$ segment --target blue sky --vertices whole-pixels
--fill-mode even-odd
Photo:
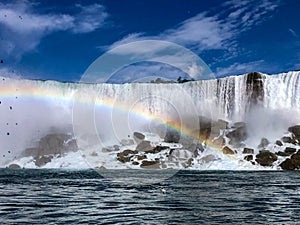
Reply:
[[[133,41],[144,40],[164,40],[173,42],[189,49],[198,55],[210,68],[216,77],[221,77],[257,71],[271,74],[300,69],[300,0],[247,0],[243,1],[235,0],[222,1],[182,0],[112,0],[93,1],[89,0],[59,0],[45,1],[21,0],[17,1],[3,0],[0,3],[0,58],[3,62],[0,66],[0,75],[23,77],[33,79],[52,79],[62,81],[78,81],[89,65],[102,54],[116,46]],[[157,74],[170,72],[179,75],[171,69],[167,69],[163,66],[149,65],[149,72],[145,68],[145,64],[124,69],[123,73],[146,73]]]

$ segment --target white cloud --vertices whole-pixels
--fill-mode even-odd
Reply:
[[[0,48],[7,56],[12,55],[18,58],[25,52],[35,50],[36,46],[39,44],[41,39],[48,34],[57,31],[64,31],[69,30],[75,33],[84,33],[91,32],[103,26],[104,22],[108,15],[102,5],[96,4],[86,6],[76,5],[80,10],[78,14],[74,15],[53,13],[49,14],[40,14],[34,11],[34,5],[28,1],[25,0],[21,1],[6,4],[0,3],[0,28],[2,32],[2,39],[0,43]]]
[[[288,29],[289,31],[294,37],[298,37],[297,33],[292,29],[290,28]]]
[[[133,33],[114,43],[111,48],[121,44],[127,43],[133,41],[149,39],[155,39],[171,41],[185,46],[197,51],[218,49],[231,51],[233,55],[237,54],[233,51],[237,51],[236,38],[242,33],[261,23],[268,18],[268,15],[280,5],[279,1],[263,0],[256,1],[252,0],[241,1],[237,0],[229,0],[222,4],[219,10],[219,13],[212,15],[212,12],[208,11],[200,13],[199,14],[184,21],[173,28],[168,29],[155,36],[146,36],[141,33]]]

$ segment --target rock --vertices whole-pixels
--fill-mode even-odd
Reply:
[[[258,148],[262,149],[263,148],[264,148],[270,144],[269,140],[265,138],[262,138],[260,144],[259,143]]]
[[[296,152],[296,148],[286,147],[285,149],[285,153],[292,154]]]
[[[215,159],[217,159],[215,155],[210,154],[205,156],[200,159],[202,161],[200,162],[207,163],[217,160]]]
[[[124,146],[134,145],[134,140],[132,139],[122,139],[120,143],[123,147]]]
[[[246,123],[244,122],[237,122],[233,124],[232,128],[237,128],[246,127]]]
[[[274,162],[278,159],[276,155],[268,150],[261,150],[256,156],[255,162],[256,161],[258,163],[263,166],[272,166],[273,162]]]
[[[74,151],[78,150],[78,147],[75,139],[72,139],[72,136],[67,134],[59,133],[54,133],[56,134],[51,134],[47,135],[40,139],[38,148],[41,149],[40,155],[43,156],[43,155],[56,154],[60,154],[72,151]]]
[[[22,154],[22,156],[26,157],[30,156],[37,157],[39,154],[40,151],[41,153],[41,149],[37,148],[26,148]]]
[[[291,127],[290,128],[289,126],[288,131],[294,134],[296,138],[296,139],[300,140],[300,125],[296,125]]]
[[[281,140],[285,143],[289,143],[296,144],[297,143],[295,139],[291,137],[282,137]]]
[[[234,130],[230,132],[226,135],[230,140],[230,142],[229,143],[236,147],[240,147],[241,146],[241,142],[242,142],[247,139],[247,134],[246,127],[239,127]]]
[[[130,157],[126,157],[123,155],[119,155],[117,158],[117,160],[123,163],[129,162],[132,156]]]
[[[133,135],[133,137],[136,143],[138,144],[142,142],[145,138],[145,135],[143,134],[138,132],[134,132]]]
[[[275,153],[276,155],[284,157],[290,156],[290,154],[285,152],[279,151]]]
[[[188,160],[182,163],[182,166],[185,168],[187,168],[191,166],[193,161],[193,158],[189,158]]]
[[[282,169],[287,170],[291,170],[300,169],[300,155],[296,154],[293,154],[290,159],[287,159],[284,161],[279,165]]]
[[[144,155],[138,155],[137,158],[139,160],[143,160],[148,158]]]
[[[139,152],[135,150],[135,151],[127,149],[128,150],[125,150],[117,154],[117,160],[123,163],[129,162],[134,155],[138,153]]]
[[[152,153],[153,154],[161,152],[162,150],[169,149],[169,147],[167,146],[156,146],[156,147],[150,150],[146,150],[145,152],[148,153]]]
[[[225,129],[228,128],[228,122],[220,119],[218,121],[212,122],[211,126],[210,139],[212,139],[216,137],[220,136],[220,131]]]
[[[167,121],[166,128],[166,134],[164,138],[164,141],[168,143],[179,143],[180,139],[180,133],[175,129],[172,127],[176,127],[176,122],[170,121],[168,123]]]
[[[145,168],[153,169],[155,168],[159,168],[159,162],[157,161],[151,161],[143,160],[141,165],[140,166],[140,167]]]
[[[149,151],[153,149],[154,147],[151,146],[150,141],[145,141],[145,140],[141,142],[137,145],[136,150],[139,151]]]
[[[243,158],[248,161],[254,160],[253,159],[253,155],[248,155]]]
[[[7,167],[10,169],[20,169],[21,167],[17,164],[11,164]]]
[[[220,136],[221,137],[215,138],[217,139],[212,140],[213,144],[218,145],[216,146],[221,147],[225,145],[225,139],[224,138]]]
[[[278,140],[274,143],[279,146],[283,146],[283,143],[279,140]]]
[[[244,148],[242,155],[243,154],[254,154],[254,149],[248,148]]]
[[[90,155],[94,157],[98,156],[98,153],[94,151],[90,154]]]
[[[235,152],[227,146],[223,147],[222,151],[224,155],[225,154],[235,154]]]
[[[133,150],[128,149],[126,150],[125,150],[117,154],[117,156],[122,156],[120,155],[125,156],[129,156],[127,155],[132,154],[130,155],[138,153],[137,151],[133,151]]]
[[[135,165],[139,165],[139,162],[135,161],[133,161],[132,164]]]
[[[300,161],[300,155],[298,154],[293,154],[291,157],[291,159]]]
[[[49,156],[44,156],[36,157],[35,160],[35,165],[39,167],[43,166],[50,162],[52,162],[50,161],[54,158],[53,157],[52,155],[47,155]]]

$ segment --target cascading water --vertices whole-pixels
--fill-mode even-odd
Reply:
[[[183,116],[192,117],[204,116],[216,119],[222,119],[230,121],[248,121],[256,131],[260,124],[271,127],[270,132],[274,123],[280,124],[285,123],[292,125],[300,122],[300,71],[274,75],[255,73],[218,79],[189,82],[181,84],[175,83],[166,83],[160,84],[146,83],[116,84],[97,84],[63,83],[52,81],[41,81],[1,78],[0,85],[0,120],[1,132],[0,136],[1,150],[0,164],[1,166],[19,156],[27,148],[36,146],[38,140],[49,133],[73,133],[74,119],[72,122],[73,107],[74,101],[78,103],[75,107],[82,107],[82,114],[77,115],[82,123],[76,123],[81,131],[89,133],[84,129],[86,124],[96,124],[97,135],[102,135],[107,139],[112,138],[111,142],[118,141],[135,131],[145,123],[150,123],[154,120],[165,122],[175,120]],[[84,108],[94,108],[95,118],[85,118]],[[124,121],[118,121],[119,116],[125,116],[127,124],[124,125]],[[186,105],[193,105],[192,109]],[[285,122],[278,122],[279,118]],[[103,112],[109,112],[108,116]],[[270,121],[262,123],[268,119]]]

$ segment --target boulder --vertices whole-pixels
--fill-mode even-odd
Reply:
[[[165,142],[170,143],[179,143],[180,139],[180,132],[179,132],[173,127],[176,127],[176,122],[170,121],[168,123],[167,121],[166,128],[166,133],[164,139]]]
[[[261,150],[256,156],[255,162],[256,161],[258,163],[263,166],[272,166],[273,162],[274,162],[278,159],[276,155],[268,150]]]
[[[279,140],[278,140],[274,143],[279,146],[283,146],[283,143]]]
[[[228,128],[228,122],[224,120],[219,119],[218,121],[215,121],[211,123],[210,139],[211,138],[212,139],[219,136],[220,135],[220,131],[225,129]]]
[[[267,147],[270,143],[268,139],[264,138],[262,138],[260,144],[258,146],[259,150],[260,149]]]
[[[218,146],[219,147],[221,147],[225,145],[225,141],[224,137],[221,136],[212,140],[212,143]]]
[[[296,125],[291,127],[290,128],[289,126],[288,131],[294,134],[296,138],[296,139],[300,140],[300,125]]]
[[[136,143],[138,144],[142,142],[145,138],[145,135],[143,134],[138,132],[134,132],[133,135],[133,137]]]
[[[156,146],[156,147],[150,150],[146,150],[145,152],[148,153],[152,153],[153,154],[161,152],[162,150],[169,149],[169,147],[167,146]]]
[[[150,143],[150,141],[144,141],[146,140],[142,141],[137,145],[136,150],[139,151],[149,151],[153,149],[154,148]]]
[[[245,154],[254,154],[254,149],[248,148],[244,148],[242,153]]]
[[[148,158],[144,155],[138,155],[137,158],[139,160],[143,160]]]
[[[287,153],[291,155],[292,154],[296,152],[296,148],[288,147],[285,148],[285,153]]]
[[[235,154],[235,152],[227,146],[223,147],[222,150],[223,154]]]
[[[289,158],[282,162],[279,166],[284,170],[293,170],[300,169],[300,155],[296,154],[294,154],[294,156],[293,154],[289,160]]]
[[[230,144],[236,147],[240,147],[241,146],[241,142],[242,142],[247,139],[247,134],[246,127],[244,126],[240,127],[239,127],[234,130],[230,132],[226,135],[230,140]]]
[[[159,161],[151,161],[143,160],[140,166],[142,168],[157,169],[159,168]]]
[[[133,161],[132,164],[135,165],[139,165],[139,162],[135,161]]]
[[[253,155],[247,155],[243,158],[248,161],[254,160],[253,159]]]
[[[285,143],[297,144],[297,143],[296,139],[291,137],[285,137],[287,136],[281,138],[281,140]]]
[[[40,156],[35,158],[35,165],[39,167],[43,166],[50,162],[52,162],[50,161],[54,158],[53,157],[52,155],[47,155],[49,156]]]
[[[7,167],[10,169],[20,169],[21,167],[17,164],[11,164]]]
[[[275,153],[276,155],[284,157],[290,156],[290,154],[285,152],[279,151]]]
[[[204,163],[208,163],[216,160],[217,159],[215,155],[210,154],[208,155],[207,155],[201,158],[200,161]]]
[[[40,139],[38,148],[40,149],[39,155],[44,156],[42,155],[56,154],[60,154],[72,151],[77,151],[78,147],[75,139],[72,139],[72,136],[67,134],[59,133],[54,133],[56,134],[51,134],[47,135]]]

